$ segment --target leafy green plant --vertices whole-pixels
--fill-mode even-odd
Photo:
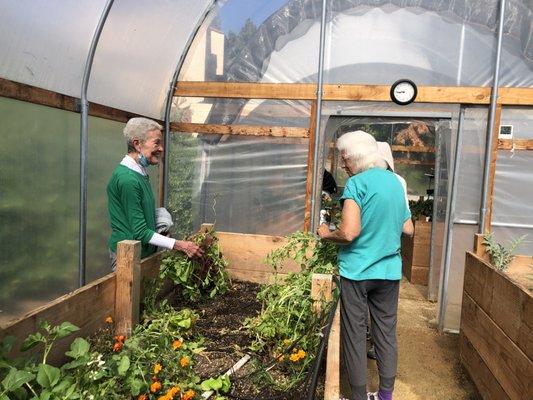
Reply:
[[[486,250],[489,256],[491,262],[497,270],[501,271],[505,271],[513,259],[515,250],[521,245],[527,235],[524,235],[517,238],[509,241],[509,246],[508,248],[499,243],[497,243],[494,236],[494,232],[486,232],[483,237],[483,243],[486,247]]]
[[[168,252],[162,261],[160,269],[160,278],[168,278],[182,289],[182,294],[192,300],[196,300],[202,296],[208,296],[210,299],[219,294],[225,293],[229,287],[229,278],[226,271],[227,263],[219,249],[218,240],[211,231],[195,235],[191,239],[204,250],[204,256],[199,259],[190,259],[180,252]]]
[[[317,273],[331,274],[336,272],[337,246],[328,242],[318,241],[311,233],[297,232],[288,236],[289,241],[286,245],[268,255],[267,262],[277,272],[283,262],[289,259],[294,260],[301,268],[301,272],[289,274],[283,279],[275,275],[276,279],[272,284],[264,285],[258,295],[263,304],[261,315],[246,321],[245,325],[254,338],[252,349],[258,351],[265,351],[277,362],[278,366],[286,375],[275,374],[271,371],[264,370],[258,377],[279,389],[286,390],[293,388],[300,382],[313,362],[313,357],[309,354],[315,354],[321,339],[321,327],[324,322],[323,314],[319,315],[314,310],[311,296],[312,274]],[[329,310],[331,304],[322,304],[324,313]]]
[[[428,217],[432,217],[433,213],[433,199],[425,199],[421,197],[417,201],[409,200],[409,206],[411,213],[413,219],[417,219],[422,216]]]

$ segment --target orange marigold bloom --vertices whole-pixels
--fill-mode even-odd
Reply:
[[[156,363],[154,367],[154,374],[158,375],[157,374],[162,370],[162,365],[160,363]]]
[[[124,335],[117,335],[119,336],[115,336],[115,340],[118,342],[124,342],[126,338]]]
[[[300,349],[297,354],[298,354],[298,355],[300,359],[305,358],[306,354],[306,352],[302,349]]]
[[[160,390],[162,385],[161,384],[159,381],[154,381],[150,386],[150,391],[151,393],[155,393],[159,391]]]
[[[123,347],[123,343],[121,342],[116,342],[113,347],[113,351],[115,352],[119,352],[122,348]]]
[[[180,388],[179,386],[175,386],[171,388],[170,388],[167,393],[168,394],[173,397],[180,392]]]
[[[106,323],[111,324],[113,323],[113,318],[110,316],[108,316],[105,320]]]
[[[173,350],[177,350],[177,349],[181,348],[182,344],[182,341],[178,340],[174,340],[172,344],[172,346]]]
[[[189,400],[193,399],[196,393],[192,389],[188,389],[183,395],[182,400]]]
[[[148,396],[146,394],[142,394],[138,396],[137,400],[148,400]]]
[[[186,367],[190,364],[190,362],[189,357],[185,356],[180,359],[180,363],[181,367],[185,368]]]
[[[173,398],[167,394],[164,395],[160,396],[159,395],[158,400],[173,400]]]

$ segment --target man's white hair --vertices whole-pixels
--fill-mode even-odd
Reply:
[[[354,173],[359,173],[371,168],[376,167],[385,169],[387,165],[378,152],[378,146],[376,141],[373,136],[363,131],[358,131],[348,132],[342,135],[337,141],[336,146],[339,151],[344,151],[346,157],[351,159],[354,163],[355,170]]]
[[[127,123],[123,131],[124,136],[127,141],[129,147],[133,139],[137,139],[141,141],[145,141],[148,133],[155,130],[161,130],[164,128],[158,123],[150,119],[142,117],[138,117],[134,118],[131,118]]]

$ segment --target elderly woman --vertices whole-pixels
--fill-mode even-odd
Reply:
[[[343,167],[350,177],[347,182],[341,199],[343,203],[342,220],[339,229],[331,232],[325,224],[318,228],[320,238],[341,244],[338,257],[341,280],[341,328],[345,361],[348,371],[353,400],[375,399],[391,400],[397,368],[397,344],[396,333],[398,297],[401,274],[400,240],[402,232],[411,235],[414,231],[410,213],[405,201],[404,189],[394,173],[386,169],[386,165],[378,152],[377,144],[372,136],[362,131],[348,132],[338,139],[337,145],[342,161]],[[380,380],[378,393],[366,393],[366,331],[368,310],[371,318],[371,333],[374,341]]]
[[[141,240],[141,257],[143,258],[155,253],[158,247],[182,251],[189,257],[198,257],[202,255],[202,250],[194,243],[187,241],[182,241],[164,236],[156,232],[156,219],[155,202],[147,171],[148,166],[158,164],[164,149],[163,147],[162,126],[148,118],[132,118],[127,123],[123,131],[127,142],[127,154],[115,169],[107,186],[108,210],[112,233],[108,241],[111,257],[112,268],[114,269],[116,262],[116,249],[118,241],[127,240]]]

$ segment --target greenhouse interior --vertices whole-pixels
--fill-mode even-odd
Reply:
[[[51,0],[0,0],[0,131],[5,140],[0,161],[1,258],[0,263],[0,400],[21,399],[356,399],[348,366],[339,289],[337,246],[316,236],[324,213],[334,220],[351,178],[335,142],[348,132],[363,131],[392,149],[393,172],[403,177],[415,233],[401,237],[401,278],[398,308],[398,369],[393,397],[402,399],[533,399],[533,2],[529,0]],[[137,116],[159,123],[164,145],[161,162],[146,169],[156,207],[166,207],[172,218],[171,238],[195,242],[205,254],[195,261],[179,252],[160,251],[141,259],[138,236],[117,244],[115,271],[110,264],[108,197],[110,177],[130,148],[124,134],[127,121]],[[368,359],[368,400],[382,398],[381,364]],[[325,170],[335,180],[336,190],[325,196]],[[413,94],[406,102],[398,96],[399,85],[406,85]],[[235,328],[217,324],[223,319],[238,320]]]

